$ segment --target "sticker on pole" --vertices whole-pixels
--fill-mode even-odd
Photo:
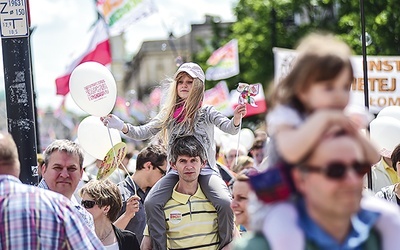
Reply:
[[[27,18],[27,11],[26,0],[0,0],[0,22],[1,38],[7,38],[28,37],[28,30],[29,30]]]

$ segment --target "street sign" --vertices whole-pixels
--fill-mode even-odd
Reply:
[[[9,38],[24,37],[28,37],[29,31],[27,13],[26,0],[0,0],[0,22],[1,38]]]

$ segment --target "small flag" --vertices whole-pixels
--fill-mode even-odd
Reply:
[[[69,81],[72,71],[79,65],[84,62],[93,61],[106,65],[110,64],[112,60],[109,40],[107,24],[100,18],[90,31],[87,37],[86,41],[83,45],[81,49],[76,51],[72,57],[73,59],[71,63],[67,66],[65,71],[60,77],[56,79],[56,86],[57,94],[65,96],[69,93]]]
[[[207,105],[211,105],[215,107],[215,108],[223,114],[227,116],[232,116],[233,114],[233,110],[230,105],[229,98],[230,98],[229,91],[227,84],[225,81],[221,81],[214,87],[205,91],[203,104]]]
[[[229,78],[236,75],[240,73],[239,66],[238,46],[238,42],[235,38],[225,45],[217,50],[213,52],[209,59],[207,60],[207,64],[213,66],[206,69],[206,80],[220,80]]]
[[[117,1],[113,0],[97,0],[97,8],[99,12],[104,18],[110,29],[110,35],[113,36],[119,35],[133,23],[143,18],[148,16],[157,11],[156,7],[152,0],[121,0]]]

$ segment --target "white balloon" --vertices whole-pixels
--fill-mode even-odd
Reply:
[[[73,71],[70,78],[69,85],[71,97],[80,108],[91,115],[100,117],[108,115],[112,110],[116,101],[117,92],[115,79],[110,71],[106,67],[99,63],[95,62],[86,62],[77,66]]]
[[[103,160],[108,151],[112,148],[112,146],[122,141],[119,131],[115,129],[110,129],[110,132],[112,143],[111,145],[110,137],[108,133],[108,128],[101,122],[99,117],[89,116],[82,120],[78,127],[78,132],[77,134],[79,142],[83,149],[89,154],[97,159]]]
[[[384,108],[378,113],[377,117],[383,117],[385,116],[392,117],[399,120],[400,122],[400,106],[389,106]]]
[[[84,151],[84,155],[83,168],[85,168],[90,165],[94,163],[95,163],[96,159],[96,158],[91,155],[84,150],[82,151]],[[73,141],[76,143],[80,145],[78,138],[77,138]]]
[[[383,156],[390,157],[391,153],[398,144],[400,144],[400,120],[389,116],[381,116],[373,120],[370,124],[370,138],[373,143],[376,143],[378,149]]]
[[[240,139],[240,144],[241,144],[246,147],[247,150],[250,150],[253,145],[255,138],[253,131],[247,128],[242,128],[240,134],[241,132]]]

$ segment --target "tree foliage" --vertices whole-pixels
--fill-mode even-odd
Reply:
[[[334,33],[348,43],[356,54],[362,55],[360,0],[240,0],[234,10],[238,21],[233,24],[231,38],[237,38],[239,42],[239,52],[241,73],[240,77],[245,81],[254,83],[256,82],[267,83],[273,78],[273,47],[294,48],[300,38],[313,31],[326,31]],[[372,44],[367,47],[367,55],[396,55],[400,53],[400,25],[398,21],[400,14],[400,4],[394,0],[381,1],[377,0],[364,0],[364,8],[366,31],[372,40]]]
[[[314,31],[327,31],[335,34],[347,42],[356,54],[362,55],[360,0],[239,0],[234,9],[237,20],[232,26],[228,37],[222,38],[216,33],[212,47],[208,47],[203,53],[198,55],[199,62],[205,62],[214,50],[234,38],[238,39],[239,46],[240,74],[228,80],[228,85],[232,90],[237,82],[262,83],[267,91],[269,83],[273,80],[274,66],[273,47],[294,48],[297,42],[308,33]],[[400,24],[399,20],[400,14],[400,5],[397,0],[362,0],[364,4],[365,24],[366,30],[373,42],[367,48],[367,55],[398,55],[400,51]]]

